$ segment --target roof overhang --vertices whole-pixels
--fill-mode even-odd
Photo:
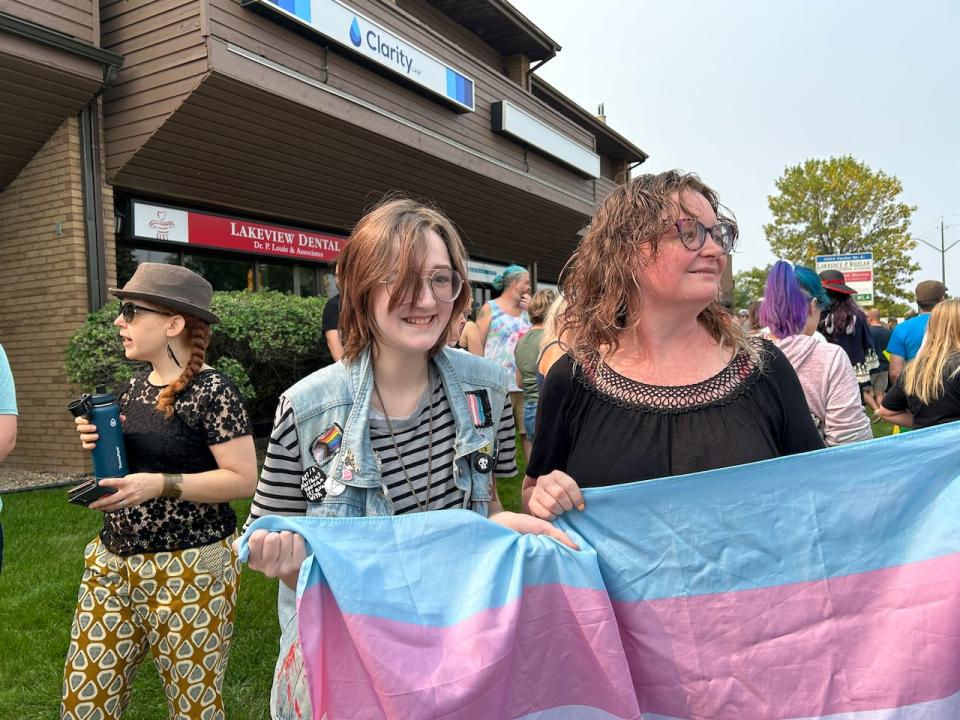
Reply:
[[[0,13],[0,146],[0,191],[11,182],[67,117],[77,114],[103,87],[122,60],[121,56],[4,13]]]
[[[434,7],[468,29],[504,56],[523,54],[532,60],[544,62],[554,57],[561,48],[557,43],[506,0],[426,0]]]

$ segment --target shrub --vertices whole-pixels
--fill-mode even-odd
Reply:
[[[279,394],[302,377],[331,361],[322,331],[322,314],[325,298],[304,298],[273,291],[244,292],[214,292],[212,310],[222,321],[213,327],[206,361],[232,380],[243,395],[253,418],[272,418]],[[146,364],[126,360],[116,327],[112,324],[119,311],[119,302],[114,302],[89,315],[83,326],[72,336],[65,351],[67,376],[70,382],[87,392],[99,384],[115,390],[134,374],[147,368]]]
[[[113,302],[88,315],[84,325],[70,338],[65,351],[67,376],[69,381],[86,393],[101,385],[113,390],[118,388],[134,374],[146,368],[146,364],[127,360],[124,355],[123,346],[116,327],[112,323],[119,313],[119,302]]]
[[[332,361],[322,332],[322,314],[326,298],[296,296],[265,290],[253,293],[244,291],[215,293],[211,309],[222,319],[212,336],[211,349],[212,356],[231,358],[246,370],[256,394],[249,404],[253,418],[272,418],[279,394],[304,376]]]

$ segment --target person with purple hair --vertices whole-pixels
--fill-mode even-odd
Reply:
[[[760,323],[769,329],[771,339],[791,362],[799,378],[810,412],[827,445],[833,446],[872,438],[870,423],[860,402],[861,392],[852,365],[840,345],[820,342],[813,336],[828,299],[820,279],[813,270],[784,261],[777,261],[768,275],[763,302],[759,310]]]

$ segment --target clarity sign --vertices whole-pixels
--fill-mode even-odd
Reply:
[[[244,5],[267,7],[349,50],[359,54],[374,63],[441,98],[461,110],[471,111],[475,109],[473,80],[336,0],[245,0]]]

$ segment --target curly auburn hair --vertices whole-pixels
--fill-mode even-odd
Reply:
[[[156,407],[168,419],[173,416],[175,399],[186,387],[199,372],[205,361],[205,354],[209,343],[210,327],[209,323],[195,316],[171,309],[165,307],[172,315],[179,314],[185,319],[184,333],[189,341],[190,349],[190,357],[180,376],[172,383],[165,387],[160,393],[157,400]]]
[[[464,279],[461,291],[451,305],[450,324],[454,322],[469,304],[472,296],[468,280],[467,255],[459,234],[450,220],[438,210],[408,198],[389,196],[358,222],[347,241],[337,264],[341,303],[339,327],[342,338],[344,363],[353,361],[376,340],[377,331],[372,308],[372,294],[389,274],[396,274],[396,287],[388,305],[390,311],[399,306],[403,297],[417,297],[421,293],[424,280],[419,263],[428,244],[428,232],[433,231],[443,240],[450,257],[451,267]],[[449,324],[427,355],[433,358],[445,345],[450,329]]]
[[[617,351],[622,332],[634,324],[642,311],[643,301],[637,275],[657,257],[659,239],[683,213],[694,214],[684,203],[685,194],[698,193],[708,201],[720,220],[731,225],[736,235],[737,229],[733,216],[723,211],[715,191],[694,174],[672,170],[658,174],[642,174],[613,190],[595,211],[588,229],[568,263],[562,283],[567,306],[561,318],[561,335],[570,340],[572,354],[578,362],[592,364],[599,360],[602,352]],[[757,360],[757,352],[749,343],[742,330],[720,303],[714,300],[699,314],[698,319],[719,343],[747,353]],[[649,248],[648,258],[644,258],[643,248]]]

